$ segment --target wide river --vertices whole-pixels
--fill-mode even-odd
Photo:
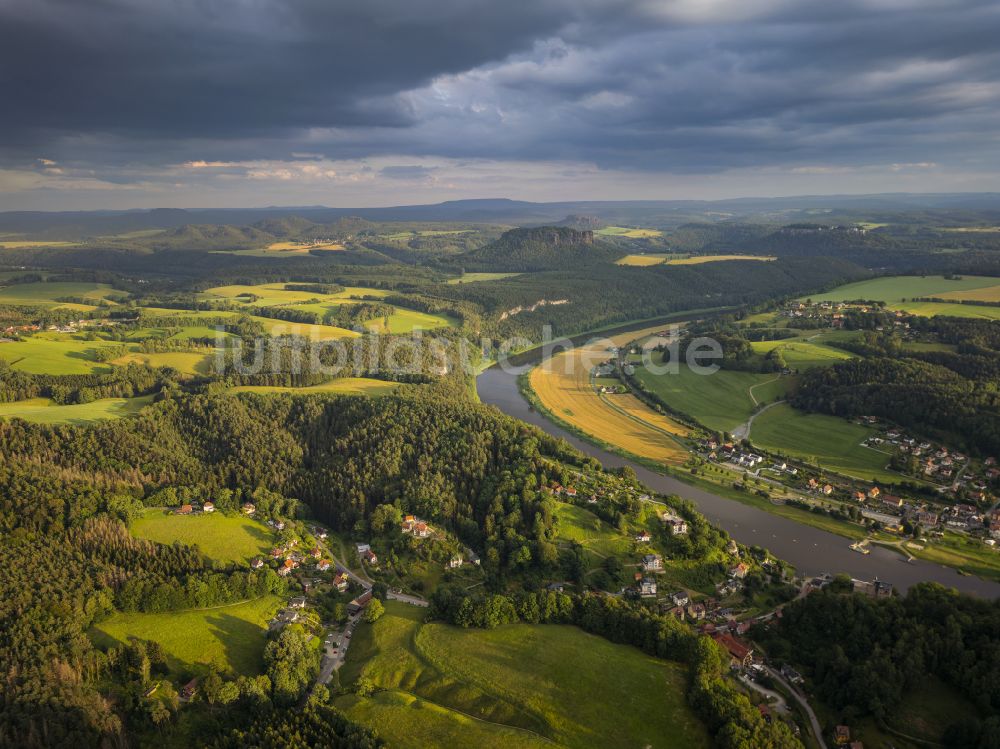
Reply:
[[[991,598],[1000,597],[1000,584],[962,575],[950,568],[924,561],[907,562],[900,554],[877,546],[867,555],[852,551],[846,538],[789,520],[686,484],[674,478],[660,474],[585,441],[565,430],[531,408],[517,388],[518,370],[506,371],[494,366],[477,377],[477,389],[481,400],[512,416],[534,425],[554,436],[564,438],[582,452],[597,459],[606,467],[630,466],[647,486],[662,494],[675,494],[692,501],[707,518],[744,544],[762,546],[796,566],[801,575],[812,576],[824,573],[845,573],[860,579],[870,580],[875,577],[891,583],[902,592],[917,582],[932,581],[969,593]]]

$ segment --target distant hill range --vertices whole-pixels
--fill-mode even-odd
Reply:
[[[188,225],[213,225],[249,226],[263,222],[287,220],[290,215],[314,224],[327,225],[349,218],[372,222],[463,222],[523,226],[562,225],[580,229],[597,228],[593,220],[600,216],[599,225],[674,227],[689,223],[747,222],[781,224],[812,221],[835,222],[895,220],[904,214],[931,215],[946,221],[953,212],[965,212],[965,218],[1000,221],[1000,193],[971,193],[963,194],[886,194],[847,196],[811,196],[780,198],[748,198],[714,201],[582,201],[539,203],[501,199],[456,200],[436,204],[372,208],[333,208],[318,206],[274,207],[247,209],[168,209],[74,212],[0,212],[0,233],[75,237],[108,235],[156,229],[175,229]]]
[[[589,215],[570,215],[555,225],[560,226],[564,226],[576,229],[587,230],[597,230],[607,225],[607,223],[597,216]]]
[[[603,242],[595,241],[593,231],[557,226],[516,229],[506,232],[497,240],[477,250],[452,258],[449,262],[460,266],[467,271],[496,271],[519,272],[573,269],[596,264],[613,262],[623,255],[622,249]]]

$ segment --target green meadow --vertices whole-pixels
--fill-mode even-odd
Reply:
[[[896,303],[915,297],[936,297],[951,292],[974,290],[998,285],[995,277],[967,276],[954,280],[946,279],[942,276],[887,276],[849,284],[835,288],[832,291],[807,297],[814,302],[827,301],[846,301],[859,299],[883,301],[887,303]]]
[[[346,304],[354,304],[364,301],[361,297],[382,298],[389,295],[388,291],[357,287],[348,287],[336,294],[323,294],[288,290],[283,282],[257,285],[234,285],[210,288],[200,295],[205,299],[223,299],[251,306],[280,306],[312,312],[324,315]],[[428,330],[457,325],[457,321],[445,315],[431,314],[393,305],[395,312],[386,319],[381,318],[367,322],[366,327],[374,332],[399,334],[408,333],[416,329]],[[265,318],[254,318],[261,321],[270,334],[277,335],[286,332],[329,339],[356,336],[357,333],[333,326],[297,324],[274,320],[264,322]]]
[[[874,433],[872,429],[853,423],[841,418],[823,414],[806,414],[786,404],[779,404],[759,414],[754,420],[750,434],[752,443],[764,449],[816,462],[833,471],[869,481],[890,482],[902,480],[902,476],[885,468],[891,458],[889,454],[862,446],[861,442]]]
[[[165,544],[176,542],[197,547],[209,558],[221,562],[247,562],[254,556],[266,554],[273,544],[274,533],[264,524],[241,515],[227,515],[220,512],[195,514],[186,516],[177,515],[170,509],[154,508],[146,510],[143,516],[132,523],[129,530],[137,537]]]
[[[112,418],[119,418],[135,414],[145,406],[152,402],[152,395],[129,398],[109,398],[97,400],[84,404],[60,405],[47,398],[37,398],[7,403],[0,403],[0,418],[18,418],[35,423],[50,424],[80,424]]]
[[[617,226],[607,226],[595,231],[595,234],[601,236],[614,236],[630,238],[652,238],[661,236],[662,232],[658,230],[642,228],[625,227]]]
[[[845,285],[826,293],[808,297],[813,301],[846,301],[860,299],[884,301],[889,308],[923,316],[941,315],[987,319],[1000,319],[1000,308],[979,305],[942,302],[916,302],[907,300],[926,297],[951,299],[990,300],[997,296],[1000,285],[995,277],[967,276],[952,280],[939,276],[890,276]]]
[[[125,642],[130,638],[156,641],[164,648],[169,668],[175,677],[195,672],[204,674],[211,665],[224,673],[255,676],[263,671],[262,658],[268,622],[284,601],[277,596],[270,595],[252,601],[224,606],[153,614],[135,613],[117,613],[92,627],[89,633],[95,644],[104,648]]]
[[[470,273],[465,273],[460,277],[449,279],[446,283],[450,285],[487,281],[499,280],[520,275],[520,273],[512,272],[472,272]]]
[[[126,293],[114,289],[108,284],[84,282],[43,282],[10,285],[0,288],[0,304],[33,305],[51,308],[62,306],[72,306],[56,301],[60,298],[69,297],[86,298],[96,303],[102,300],[118,300],[128,297]]]
[[[746,422],[755,409],[754,397],[758,403],[767,403],[783,395],[785,387],[790,378],[780,378],[775,374],[761,374],[723,369],[709,375],[700,375],[692,372],[686,364],[681,364],[677,374],[651,374],[645,367],[637,366],[634,374],[638,380],[670,406],[689,416],[710,429],[718,431],[731,431],[737,426]]]
[[[303,394],[328,393],[352,395],[386,395],[391,393],[401,384],[370,378],[358,378],[350,377],[334,379],[324,384],[302,387],[264,386],[240,386],[232,388],[229,392],[236,393],[280,393]]]
[[[555,743],[567,747],[709,747],[707,732],[685,704],[686,674],[680,665],[652,658],[629,646],[616,645],[571,626],[510,624],[493,630],[463,629],[441,624],[423,624],[424,610],[389,601],[384,616],[373,625],[362,625],[355,633],[340,680],[346,685],[363,676],[381,690],[371,698],[341,697],[336,703],[350,718],[377,730],[394,747],[456,746],[521,747]]]
[[[94,360],[93,351],[102,347],[113,347],[121,344],[101,340],[87,341],[81,334],[49,332],[41,332],[22,340],[0,344],[0,357],[8,362],[14,369],[33,374],[86,374],[109,371],[110,367],[109,363],[100,363]]]
[[[574,541],[581,544],[590,555],[594,567],[599,566],[605,557],[612,555],[621,556],[629,554],[633,548],[631,539],[593,513],[579,506],[562,502],[555,502],[556,540],[566,542]]]

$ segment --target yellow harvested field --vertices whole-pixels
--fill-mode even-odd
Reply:
[[[344,249],[344,245],[338,242],[318,243],[312,243],[290,242],[274,242],[265,248],[270,251],[281,252],[287,252],[291,251],[305,253],[313,249],[339,250]]]
[[[672,256],[665,254],[630,254],[616,261],[616,265],[621,265],[645,267],[663,264],[666,261]]]
[[[693,256],[685,258],[674,259],[667,261],[667,265],[688,265],[730,260],[774,261],[776,258],[772,256],[753,256],[751,255],[722,254],[718,255],[709,255]]]
[[[79,246],[80,243],[64,241],[37,241],[15,240],[4,240],[0,242],[0,248],[8,249],[21,248],[26,249],[48,247],[54,248],[63,247],[72,247]]]
[[[676,439],[688,435],[688,429],[666,416],[656,413],[630,394],[600,395],[591,381],[591,368],[613,356],[607,349],[609,345],[620,346],[661,330],[664,325],[641,331],[635,331],[614,336],[558,354],[535,368],[529,375],[529,385],[546,409],[559,419],[607,444],[613,445],[638,456],[670,464],[680,464],[687,458],[687,451]]]
[[[975,289],[970,289],[962,291],[956,291],[933,295],[937,298],[952,300],[960,300],[990,302],[1000,302],[1000,283],[998,285]]]

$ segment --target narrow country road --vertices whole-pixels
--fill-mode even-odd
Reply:
[[[749,437],[753,422],[756,417],[775,406],[785,402],[783,399],[769,404],[752,414],[748,421],[736,427],[732,432],[733,439],[738,441]]]
[[[820,748],[821,749],[828,749],[824,739],[820,723],[815,713],[805,698],[775,670],[765,665],[765,670],[773,679],[784,687],[788,691],[804,710],[809,720],[813,734]]]

